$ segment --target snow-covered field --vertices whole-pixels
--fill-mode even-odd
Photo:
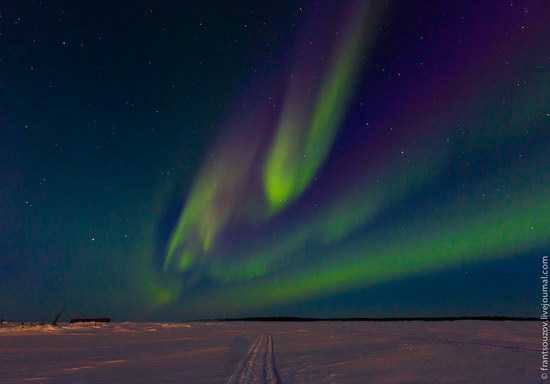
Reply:
[[[250,322],[170,324],[155,323],[63,324],[59,326],[0,325],[0,383],[246,383],[395,383],[540,383],[541,345],[541,327],[539,322],[454,321],[450,322],[317,322],[268,323]]]

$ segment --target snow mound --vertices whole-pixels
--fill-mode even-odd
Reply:
[[[163,328],[191,328],[191,326],[190,324],[180,323],[165,323],[161,324],[162,329]]]
[[[9,332],[52,332],[59,331],[60,328],[49,324],[47,325],[28,325],[22,324],[24,325],[16,325],[0,326],[0,333]]]

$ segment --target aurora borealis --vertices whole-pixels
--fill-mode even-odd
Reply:
[[[77,311],[103,311],[121,319],[190,318],[261,315],[336,316],[536,315],[540,258],[550,250],[550,9],[544,2],[403,2],[351,1],[284,1],[269,5],[251,1],[164,4],[152,1],[86,4],[25,2],[1,5],[2,36],[1,88],[3,141],[0,145],[0,253],[1,306],[13,312],[1,316],[36,317],[62,304]]]

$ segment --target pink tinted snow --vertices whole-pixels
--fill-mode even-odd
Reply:
[[[58,327],[0,326],[0,383],[226,383],[256,339],[262,334],[269,334],[273,338],[275,362],[282,383],[465,383],[540,383],[541,344],[541,327],[539,322],[456,321],[452,322],[313,322],[269,323],[247,322],[173,324],[147,323],[75,324]]]

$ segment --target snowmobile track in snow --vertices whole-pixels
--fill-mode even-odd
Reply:
[[[235,371],[229,379],[228,384],[281,384],[276,368],[274,358],[272,336],[267,334],[261,334],[255,341],[239,364]]]

